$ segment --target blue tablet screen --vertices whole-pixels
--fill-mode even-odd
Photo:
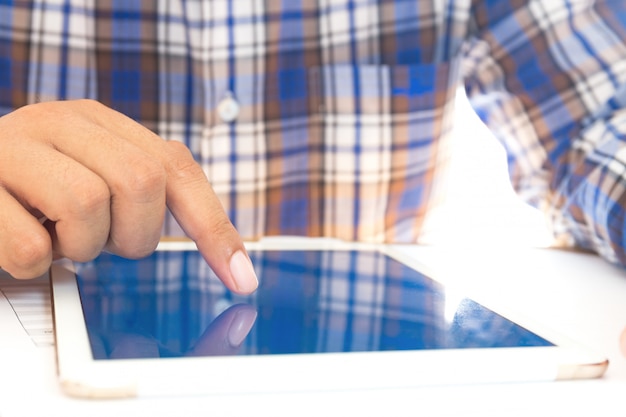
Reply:
[[[551,343],[469,299],[447,291],[440,283],[378,251],[325,250],[289,251],[251,251],[250,255],[259,278],[260,288],[250,296],[237,295],[227,290],[196,251],[158,251],[143,260],[126,260],[110,254],[103,254],[93,261],[77,265],[77,279],[93,353],[96,359],[145,358],[219,355],[284,354],[424,349],[485,348],[524,346],[547,346]]]

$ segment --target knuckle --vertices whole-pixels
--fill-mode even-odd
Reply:
[[[78,111],[84,114],[96,114],[102,111],[107,111],[108,107],[96,100],[87,98],[81,98],[70,100],[56,102],[59,103],[64,103],[68,110],[72,112]]]
[[[13,116],[21,118],[26,121],[38,118],[46,117],[51,120],[60,121],[66,121],[69,117],[74,117],[75,113],[73,103],[68,101],[52,101],[48,102],[44,102],[28,104],[20,108],[13,112]]]
[[[68,107],[68,111],[74,114],[80,114],[81,117],[85,117],[93,122],[105,125],[107,124],[107,117],[111,115],[111,113],[115,113],[115,111],[101,102],[93,99],[85,98],[71,100],[66,102]]]
[[[191,181],[196,180],[203,175],[200,165],[196,162],[188,148],[182,143],[175,141],[168,141],[166,144],[167,148],[166,169],[169,176],[180,181]]]
[[[10,257],[12,265],[8,267],[9,272],[16,278],[32,278],[41,275],[51,263],[51,244],[49,238],[45,235],[34,233],[22,236],[15,240],[11,252]]]
[[[78,218],[83,219],[96,213],[99,213],[110,206],[110,200],[111,196],[108,187],[104,181],[100,180],[95,180],[83,177],[74,179],[69,187],[68,192],[70,196],[70,203],[67,207],[69,213]]]
[[[32,126],[32,120],[37,120],[41,118],[50,106],[46,103],[36,103],[34,104],[28,104],[21,107],[3,117],[4,120],[10,120],[13,126]]]
[[[72,102],[81,107],[85,107],[98,109],[106,107],[105,105],[100,102],[96,100],[88,98],[79,98],[81,99],[72,100],[74,101]]]
[[[125,192],[135,196],[153,196],[156,194],[160,195],[165,188],[167,180],[165,170],[160,163],[150,158],[142,157],[133,161],[131,174],[126,178],[122,178],[121,189]]]

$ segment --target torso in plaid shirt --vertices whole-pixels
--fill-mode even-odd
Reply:
[[[457,84],[463,81],[478,112],[507,147],[513,184],[527,200],[547,210],[557,232],[598,251],[610,260],[624,262],[624,184],[626,121],[626,4],[621,0],[482,1],[458,0],[311,0],[292,1],[229,0],[191,1],[0,0],[0,110],[3,114],[30,102],[78,98],[94,98],[140,121],[166,139],[186,142],[204,169],[239,232],[246,238],[278,234],[324,236],[373,241],[416,241],[434,201],[441,167],[447,157],[446,142]],[[167,219],[165,234],[179,234],[175,221]]]

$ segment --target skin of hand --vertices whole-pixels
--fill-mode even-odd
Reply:
[[[242,294],[252,293],[258,284],[254,270],[241,239],[228,218],[202,170],[184,144],[172,141],[165,141],[146,128],[118,112],[92,100],[76,100],[40,103],[22,107],[0,118],[0,252],[0,266],[15,278],[34,278],[45,272],[54,258],[65,257],[77,261],[89,261],[104,250],[129,258],[139,258],[152,253],[159,241],[167,205],[187,235],[194,240],[203,257],[228,288]]]

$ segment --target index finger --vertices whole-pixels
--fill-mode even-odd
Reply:
[[[165,166],[167,174],[167,184],[166,189],[168,206],[177,221],[188,236],[195,241],[201,254],[217,275],[228,288],[239,293],[247,294],[256,290],[259,281],[239,235],[230,221],[201,168],[194,160],[189,150],[181,142],[165,142]]]

